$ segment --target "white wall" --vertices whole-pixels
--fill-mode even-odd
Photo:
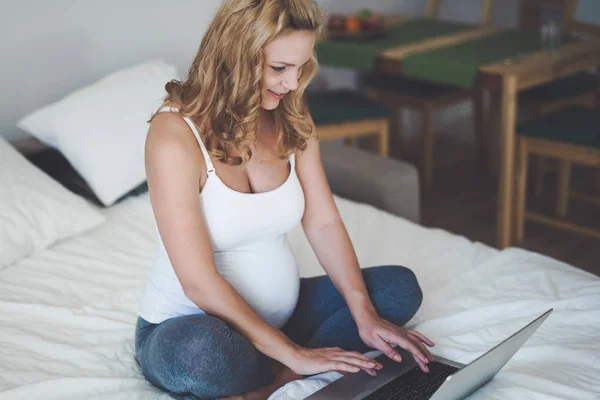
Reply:
[[[57,100],[75,89],[91,82],[114,70],[152,58],[161,57],[175,64],[184,73],[195,54],[205,29],[221,0],[103,0],[98,2],[77,0],[0,0],[0,85],[0,133],[12,140],[27,137],[14,126],[18,119],[40,106]],[[331,12],[353,12],[367,5],[375,11],[387,13],[422,14],[424,0],[372,0],[367,3],[363,0],[318,0],[324,9]],[[478,11],[474,4],[481,0],[442,0],[441,13],[443,18],[471,21],[477,19]],[[494,20],[502,26],[512,26],[516,21],[517,0],[497,0]],[[355,74],[351,71],[324,68],[323,76],[333,87],[354,85]],[[128,102],[126,98],[114,101]]]
[[[600,19],[600,1],[596,0],[579,0],[575,18],[583,22],[597,24]]]
[[[1,58],[0,89],[0,133],[12,139],[26,136],[14,126],[20,117],[42,105],[56,100],[77,88],[94,81],[111,71],[149,59],[161,57],[177,65],[183,74],[194,56],[206,27],[219,5],[220,0],[113,0],[91,1],[69,0],[0,0],[0,50]],[[124,99],[114,99],[118,102],[128,102]]]

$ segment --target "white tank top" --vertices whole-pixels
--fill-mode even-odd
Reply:
[[[212,247],[217,270],[267,323],[277,328],[282,327],[294,311],[299,296],[299,272],[285,234],[299,223],[304,212],[304,197],[302,188],[295,171],[295,154],[290,156],[290,172],[286,181],[276,189],[267,192],[252,194],[238,192],[226,186],[216,174],[212,162],[195,126],[188,117],[183,117],[196,137],[206,162],[208,177],[205,185],[200,194],[202,212]],[[148,322],[159,323],[169,318],[204,312],[186,297],[173,269],[163,243],[158,234],[159,247],[157,256],[143,295],[139,315]],[[158,112],[179,112],[177,108],[163,107]]]

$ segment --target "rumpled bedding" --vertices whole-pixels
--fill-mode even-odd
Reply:
[[[441,230],[424,228],[369,206],[335,198],[358,255],[361,267],[388,264],[404,265],[414,270],[424,291],[424,304],[408,325],[421,331],[437,343],[433,353],[467,364],[551,307],[555,311],[491,382],[472,395],[469,399],[600,399],[600,278],[544,256],[515,248],[499,251]],[[143,379],[133,358],[134,326],[141,297],[156,250],[156,235],[148,195],[132,198],[104,211],[107,222],[79,236],[58,243],[0,271],[0,399],[170,399]],[[301,399],[341,376],[331,372],[288,383],[272,395],[269,400]],[[314,276],[324,273],[301,230],[298,226],[288,236],[303,276]]]

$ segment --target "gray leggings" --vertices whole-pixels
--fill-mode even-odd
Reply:
[[[136,358],[146,379],[156,386],[168,392],[175,398],[196,399],[209,399],[249,392],[272,382],[272,360],[260,352],[244,337],[218,318],[203,313],[168,319],[159,324],[152,324],[139,317],[136,329]],[[365,352],[369,350],[359,337],[356,325],[344,300],[327,276],[301,279],[299,300],[293,315],[281,330],[296,343],[309,348],[340,347],[346,350]],[[369,268],[362,271],[370,296],[380,316],[398,325],[404,325],[417,311],[422,301],[422,293],[414,273],[407,268],[393,265]]]

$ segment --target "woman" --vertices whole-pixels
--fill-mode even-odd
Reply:
[[[434,344],[418,332],[400,327],[415,314],[423,297],[413,272],[401,266],[384,266],[360,270],[351,242],[334,203],[321,164],[315,128],[301,97],[318,68],[313,54],[315,41],[323,26],[323,16],[313,0],[226,0],[208,28],[186,79],[168,83],[165,104],[152,119],[146,142],[146,168],[151,201],[161,241],[158,255],[145,292],[136,331],[136,357],[147,380],[172,394],[204,398],[231,396],[238,398],[265,398],[288,381],[331,370],[349,373],[363,370],[372,375],[383,366],[361,353],[373,348],[398,361],[402,361],[392,346],[396,344],[410,351],[425,372],[432,357],[426,347]],[[297,267],[285,236],[299,221],[328,276],[300,280]]]

